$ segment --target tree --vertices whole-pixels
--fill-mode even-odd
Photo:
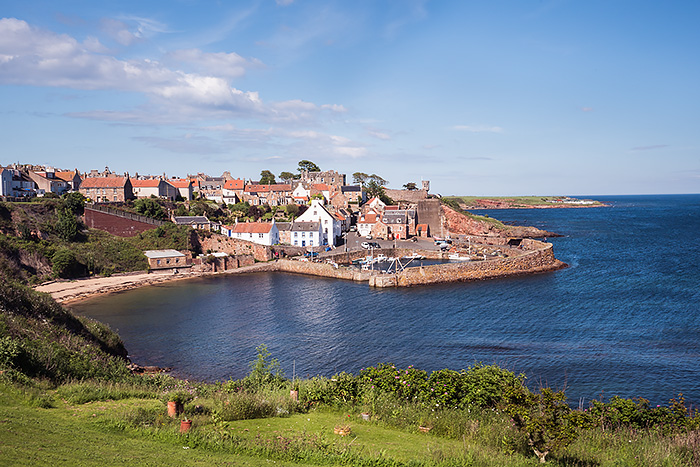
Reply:
[[[360,185],[364,186],[365,183],[369,177],[369,175],[365,173],[361,172],[357,172],[353,173],[353,182]]]
[[[372,180],[374,181],[378,184],[382,186],[384,186],[388,184],[388,181],[384,179],[380,176],[376,174],[373,174],[368,177],[368,178],[371,182]]]
[[[305,171],[312,172],[319,172],[322,170],[316,164],[308,160],[303,160],[298,163],[298,171],[301,172]]]
[[[375,197],[379,198],[383,202],[388,205],[394,204],[393,200],[387,196],[383,186],[373,179],[370,179],[365,186],[365,190],[369,198]]]
[[[84,212],[85,199],[84,195],[78,192],[71,192],[67,193],[63,196],[64,200],[63,202],[65,207],[70,210],[73,214],[78,215],[82,215]]]
[[[288,217],[294,218],[298,216],[299,214],[299,206],[296,204],[288,204],[285,208]]]
[[[288,183],[295,179],[295,174],[292,173],[287,171],[284,171],[279,174],[279,178],[286,183]]]
[[[276,183],[275,176],[271,171],[267,170],[263,170],[260,175],[260,179],[259,184],[264,185],[269,185],[274,184]]]
[[[415,182],[409,182],[402,186],[407,190],[411,191],[415,191],[418,189]]]
[[[166,214],[163,208],[156,199],[150,198],[143,199],[139,199],[134,202],[134,208],[136,212],[144,216],[159,220],[165,220]]]
[[[56,230],[60,238],[66,241],[72,242],[78,239],[79,233],[79,224],[73,212],[66,208],[60,208],[58,211],[58,219],[56,223]]]

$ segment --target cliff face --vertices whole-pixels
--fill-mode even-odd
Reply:
[[[506,237],[531,238],[555,237],[559,235],[550,232],[527,226],[511,226],[498,223],[497,221],[491,222],[472,218],[456,211],[447,206],[441,205],[441,220],[444,232],[449,232],[450,236],[465,235]]]

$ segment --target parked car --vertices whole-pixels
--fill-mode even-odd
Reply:
[[[318,256],[318,252],[312,251],[310,252],[306,252],[304,256],[308,257],[313,258]]]
[[[382,248],[381,245],[375,242],[369,242],[370,246],[373,248]]]
[[[370,243],[366,241],[361,243],[361,247],[367,249],[371,248]]]

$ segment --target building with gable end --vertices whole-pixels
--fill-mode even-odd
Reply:
[[[323,232],[323,244],[328,244],[334,246],[338,244],[339,239],[342,234],[341,229],[341,222],[332,214],[326,209],[322,201],[317,199],[313,199],[310,206],[302,215],[297,218],[296,222],[318,222],[321,224]]]
[[[78,191],[87,198],[97,202],[123,202],[130,199],[134,199],[133,189],[129,177],[109,176],[105,177],[88,177],[83,180]]]
[[[221,234],[235,239],[244,240],[268,246],[272,245],[279,244],[279,231],[274,220],[270,223],[257,222],[237,223],[232,226],[221,225]]]

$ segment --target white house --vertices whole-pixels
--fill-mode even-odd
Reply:
[[[173,201],[179,193],[178,189],[169,183],[161,179],[131,179],[131,183],[134,195],[138,198],[148,198],[152,196],[159,198],[167,199]]]
[[[13,196],[12,190],[13,172],[9,169],[0,167],[0,196]]]
[[[295,246],[299,246],[303,247],[307,246],[312,247],[318,246],[323,244],[323,238],[324,234],[321,224],[318,222],[304,222],[294,221],[290,227],[290,243]]]
[[[361,214],[357,222],[357,231],[359,235],[364,237],[370,235],[372,230],[374,226],[380,219],[380,215],[373,210],[369,210],[365,213]]]
[[[320,222],[323,232],[323,244],[337,245],[338,238],[342,235],[341,228],[341,222],[325,208],[322,201],[315,199],[313,199],[310,206],[302,215],[297,218],[296,222]]]
[[[273,219],[271,223],[252,222],[246,223],[237,223],[232,226],[221,226],[221,233],[229,237],[253,242],[264,245],[273,245],[279,243],[279,231]]]

